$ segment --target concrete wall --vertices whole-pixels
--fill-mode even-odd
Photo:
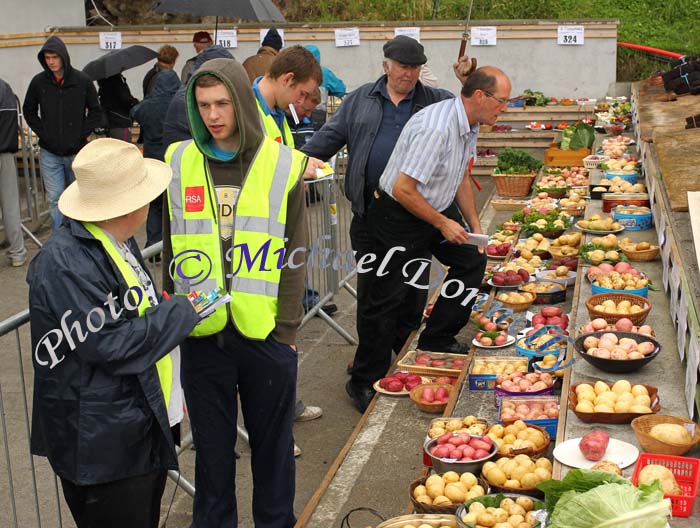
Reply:
[[[83,0],[2,0],[2,15],[0,19],[0,35],[35,32],[44,32],[48,27],[69,26],[85,26],[85,12]]]
[[[528,88],[556,97],[600,97],[605,95],[616,77],[616,52],[617,24],[613,21],[587,22],[585,46],[558,46],[556,40],[557,22],[530,21],[479,22],[480,25],[498,25],[498,45],[491,47],[469,47],[468,53],[478,58],[480,65],[492,64],[501,67],[513,80],[513,96]],[[393,36],[394,26],[361,25],[361,46],[335,48],[333,27],[285,26],[286,45],[313,43],[320,48],[323,63],[343,79],[350,90],[375,79],[382,73],[382,45]],[[434,24],[421,28],[421,39],[429,59],[428,63],[443,87],[455,92],[460,88],[451,70],[457,56],[462,28],[452,24]],[[45,37],[13,40],[11,35],[0,36],[0,62],[3,66],[0,75],[8,81],[22,99],[31,78],[40,70],[36,55]],[[138,43],[157,49],[162,43],[172,43],[181,53],[175,68],[179,72],[186,59],[194,55],[191,39],[192,32],[201,27],[144,29],[130,33],[123,28],[123,45]],[[98,48],[97,34],[93,28],[65,28],[55,32],[67,42],[74,66],[81,67],[104,52]],[[239,47],[229,51],[240,61],[255,53],[259,45],[259,26],[238,27]],[[141,80],[151,64],[124,72],[133,94],[141,98]],[[3,39],[15,47],[2,47]]]

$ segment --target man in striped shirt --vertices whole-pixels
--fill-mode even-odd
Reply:
[[[468,321],[473,302],[461,305],[470,288],[480,288],[487,257],[473,245],[465,245],[470,235],[463,224],[465,219],[472,233],[482,233],[468,172],[469,160],[475,157],[479,124],[492,125],[506,108],[511,89],[510,79],[496,67],[482,67],[469,76],[463,86],[460,97],[435,103],[415,114],[407,123],[402,132],[379,182],[379,189],[369,207],[368,218],[378,262],[388,263],[374,281],[365,309],[368,315],[358,329],[360,343],[356,352],[352,376],[346,388],[351,396],[367,392],[367,388],[386,373],[391,361],[391,348],[401,307],[411,288],[418,287],[412,277],[420,277],[420,259],[430,260],[431,254],[450,269],[445,279],[453,285],[446,293],[455,297],[440,296],[432,311],[430,328],[422,333],[419,340],[419,349],[448,346],[455,336]],[[363,405],[353,396],[354,403],[362,410]]]

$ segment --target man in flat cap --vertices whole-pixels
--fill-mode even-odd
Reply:
[[[345,182],[345,194],[352,203],[353,218],[350,227],[350,239],[358,261],[365,255],[373,252],[373,242],[366,214],[368,205],[403,128],[411,116],[427,106],[455,96],[448,91],[424,86],[419,80],[421,68],[427,61],[423,46],[415,39],[405,36],[398,36],[384,44],[383,75],[376,81],[362,86],[348,95],[332,119],[321,128],[301,150],[308,155],[327,161],[346,144],[349,156]],[[399,352],[411,331],[419,327],[427,296],[427,290],[413,288],[406,298],[398,320],[393,350]],[[353,376],[345,388],[357,408],[363,413],[374,394],[370,384],[355,376],[355,372],[375,369],[373,359],[355,356],[354,365],[348,367]],[[367,318],[367,301],[376,272],[357,274],[357,328],[361,328]],[[440,336],[440,342],[421,342],[422,349],[464,353],[464,348],[451,336]],[[462,84],[469,73],[470,60],[465,55],[454,65],[455,73]],[[431,335],[430,327],[436,324],[430,320],[424,334]],[[368,378],[379,374],[378,378],[385,373],[374,372]]]
[[[206,31],[199,31],[194,34],[192,42],[198,56],[203,50],[204,50],[213,45],[213,40],[210,33]],[[187,60],[181,72],[181,80],[183,84],[186,84],[192,74],[197,56],[194,56]]]

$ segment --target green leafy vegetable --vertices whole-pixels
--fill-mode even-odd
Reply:
[[[552,512],[559,499],[565,492],[573,490],[577,492],[584,492],[603,484],[612,483],[624,484],[633,487],[631,483],[626,479],[615,474],[594,470],[575,469],[568,472],[562,480],[549,480],[538,483],[537,488],[545,493],[545,506],[548,511]]]
[[[498,155],[498,163],[497,167],[501,173],[510,174],[525,174],[535,172],[542,166],[542,162],[538,160],[523,150],[508,148],[504,148]]]
[[[582,493],[572,490],[563,494],[551,514],[550,528],[664,528],[671,513],[671,499],[664,499],[662,490],[657,482],[649,486],[642,485],[638,490],[629,483],[623,484],[619,483],[603,484]]]
[[[590,149],[595,141],[595,132],[593,127],[584,123],[578,123],[575,127],[575,129],[571,138],[570,148],[574,150],[582,148]]]

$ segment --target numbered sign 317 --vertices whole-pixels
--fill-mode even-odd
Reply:
[[[99,45],[100,49],[109,50],[122,49],[122,43],[121,32],[99,32]]]

